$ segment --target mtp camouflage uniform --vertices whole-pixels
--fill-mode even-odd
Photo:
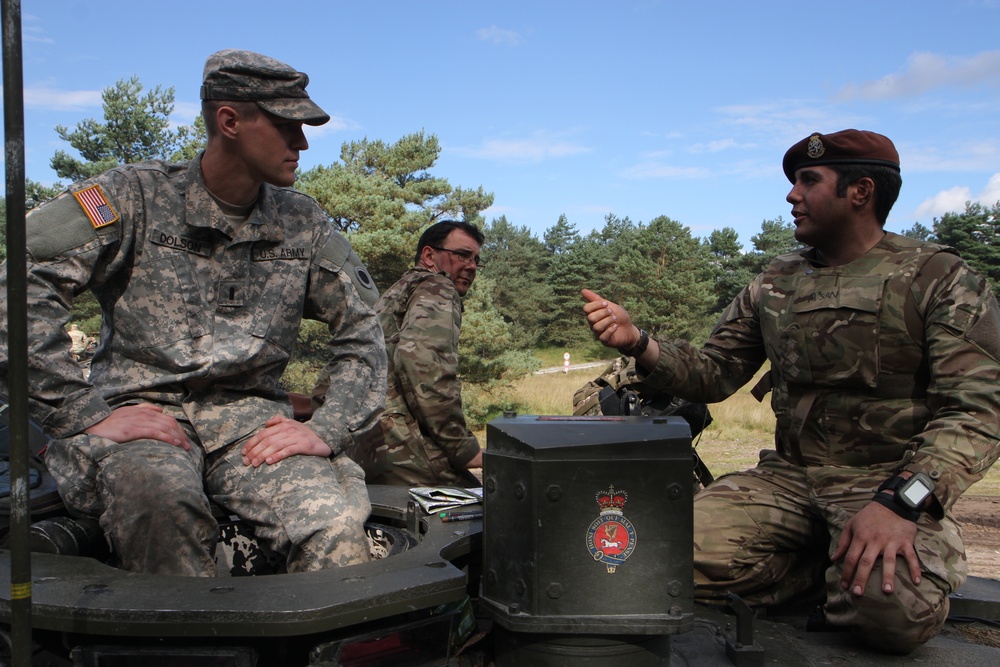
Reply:
[[[245,224],[226,216],[203,184],[199,158],[187,164],[154,162],[120,167],[80,184],[27,217],[30,403],[32,415],[54,438],[45,459],[71,512],[97,517],[127,570],[210,576],[218,532],[209,501],[251,523],[259,540],[287,557],[286,568],[294,572],[368,560],[363,524],[371,510],[360,467],[341,454],[381,408],[385,389],[385,353],[378,321],[371,307],[378,293],[346,239],[333,229],[314,200],[293,190],[264,185]],[[330,325],[329,372],[335,389],[308,424],[333,450],[334,458],[297,455],[272,465],[243,466],[240,446],[276,413],[292,418],[291,404],[278,382],[293,350],[303,316]],[[121,406],[148,402],[176,419],[196,445],[191,453],[155,439],[119,443],[82,433]],[[101,344],[86,381],[70,354],[70,340],[64,329],[74,296],[91,288],[102,308]]]
[[[889,233],[871,251],[844,266],[822,266],[809,249],[776,258],[728,307],[707,343],[700,349],[682,341],[661,341],[659,362],[643,381],[690,400],[714,402],[733,394],[768,360],[771,370],[755,391],[760,399],[769,389],[776,418],[775,451],[763,451],[755,469],[722,477],[695,497],[695,595],[703,601],[719,601],[730,590],[755,605],[771,605],[801,598],[826,579],[825,616],[831,624],[852,627],[881,649],[905,654],[937,633],[948,615],[948,595],[964,582],[968,572],[960,528],[948,515],[958,497],[985,474],[1000,452],[1000,310],[988,284],[950,250]],[[829,561],[846,522],[869,503],[881,482],[903,470],[928,474],[935,482],[934,504],[920,515],[915,542],[923,573],[920,585],[913,584],[902,556],[897,561],[895,592],[881,592],[881,561],[874,567],[864,596],[856,597],[840,588],[841,564]]]
[[[369,482],[413,486],[479,486],[479,482],[464,466],[481,451],[477,439],[467,428],[462,409],[461,383],[458,377],[458,345],[462,319],[462,299],[447,274],[415,266],[383,294],[376,306],[385,337],[388,360],[388,385],[385,410],[378,425],[370,432],[367,447],[374,459]]]

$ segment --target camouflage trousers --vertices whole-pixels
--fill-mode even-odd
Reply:
[[[120,443],[96,436],[82,435],[50,442],[45,461],[71,514],[97,518],[112,548],[127,571],[188,576],[215,576],[214,552],[220,535],[209,501],[250,524],[259,542],[284,557],[288,572],[314,570],[369,561],[369,545],[363,529],[371,508],[361,468],[347,457],[293,456],[276,464],[255,468],[242,465],[241,441],[206,456],[199,446],[189,451],[159,441],[146,439]]]
[[[412,423],[405,415],[385,413],[374,428],[377,435],[372,454],[375,463],[366,468],[369,472],[369,484],[381,484],[413,487],[430,486],[444,486],[472,488],[481,486],[481,482],[467,469],[455,469],[443,449],[424,436],[416,423]]]
[[[894,473],[895,464],[859,468],[834,466],[802,467],[789,464],[773,452],[764,452],[756,469],[724,476],[694,497],[694,537],[695,599],[709,603],[722,601],[727,592],[734,592],[753,606],[767,606],[798,601],[825,588],[824,613],[829,624],[851,628],[874,648],[891,653],[908,653],[933,637],[945,623],[949,609],[949,595],[967,578],[967,564],[959,526],[947,517],[939,522],[924,513],[917,524],[915,547],[921,563],[921,584],[913,585],[904,558],[897,558],[895,592],[888,594],[881,592],[882,561],[875,563],[865,592],[859,598],[840,588],[841,564],[830,562],[845,523],[870,502],[879,484]]]

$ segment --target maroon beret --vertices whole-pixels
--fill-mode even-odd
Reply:
[[[887,137],[873,132],[850,129],[826,135],[815,133],[792,146],[786,153],[783,160],[783,171],[790,182],[795,183],[795,170],[806,166],[852,164],[887,166],[899,171],[899,156],[892,142]]]

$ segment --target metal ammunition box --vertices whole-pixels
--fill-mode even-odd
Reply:
[[[692,527],[693,515],[693,462],[689,424],[679,417],[548,417],[507,415],[488,424],[484,463],[484,536],[482,601],[485,611],[502,627],[515,632],[614,635],[666,635],[689,631],[693,623]]]

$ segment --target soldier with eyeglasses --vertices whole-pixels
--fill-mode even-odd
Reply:
[[[462,321],[462,301],[483,265],[479,253],[485,237],[477,227],[465,221],[440,221],[427,229],[419,240],[413,268],[383,294],[376,306],[385,337],[388,357],[388,387],[385,410],[378,424],[363,438],[358,457],[368,473],[368,483],[414,486],[481,486],[469,468],[482,468],[482,450],[476,438],[467,427],[462,410],[461,383],[458,377],[458,344]]]

